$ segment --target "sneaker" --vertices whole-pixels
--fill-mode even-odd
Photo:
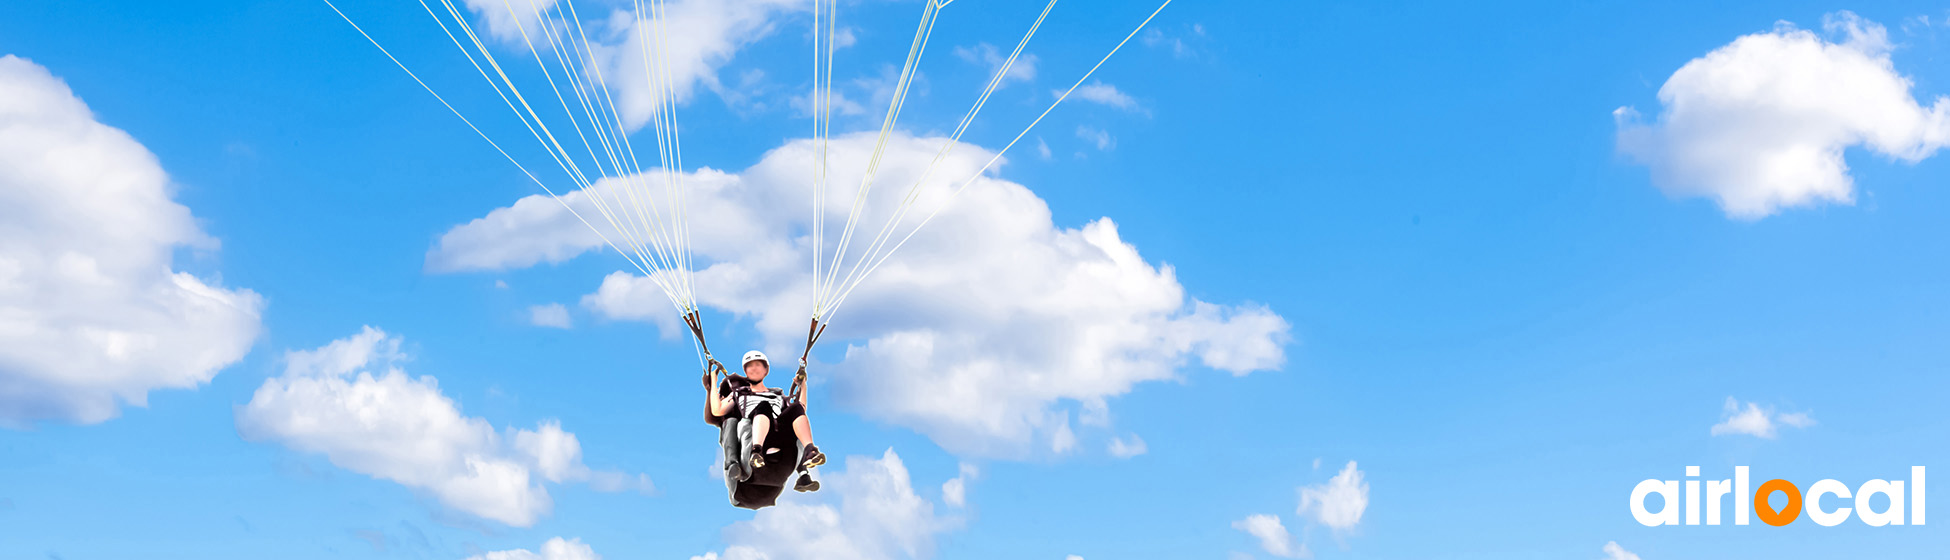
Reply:
[[[744,482],[749,480],[751,471],[743,467],[743,463],[734,459],[728,463],[724,467],[726,477],[733,482]]]
[[[818,449],[816,445],[808,444],[804,450],[805,457],[800,467],[801,470],[809,469],[820,466],[826,463],[826,457]]]
[[[748,472],[755,471],[765,466],[764,451],[761,444],[753,444],[749,449]]]
[[[815,480],[808,474],[802,474],[795,483],[794,490],[798,492],[814,492],[819,490],[821,485],[819,481]]]

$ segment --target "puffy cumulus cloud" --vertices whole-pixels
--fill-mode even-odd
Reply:
[[[781,500],[779,505],[759,511],[750,521],[737,522],[723,531],[728,546],[722,551],[695,556],[691,560],[873,560],[928,557],[932,554],[936,535],[960,526],[957,520],[937,516],[931,503],[913,493],[908,472],[899,457],[890,449],[881,458],[847,457],[844,471],[825,476],[819,493],[793,495]]]
[[[1144,382],[1176,379],[1180,368],[1194,363],[1240,375],[1281,366],[1290,325],[1265,306],[1215,304],[1188,298],[1170,266],[1148,263],[1107,218],[1070,229],[1053,225],[1047,204],[1023,185],[982,175],[849,297],[825,337],[827,347],[847,344],[840,364],[815,367],[836,401],[862,415],[915,428],[956,453],[1008,458],[1077,448],[1070,418],[1075,408],[1095,406]],[[803,342],[811,305],[811,197],[803,179],[812,162],[811,142],[796,140],[770,152],[754,166],[734,174],[706,169],[686,176],[693,250],[705,267],[695,273],[702,304],[751,319],[775,355],[791,355]],[[428,261],[467,263],[474,269],[514,268],[597,249],[603,245],[553,201],[538,194],[445,233]],[[993,153],[973,145],[960,145],[922,182],[923,170],[945,140],[894,135],[847,262],[851,263],[917,180],[921,186],[907,227],[946,202],[955,185],[974,174]],[[654,282],[634,273],[612,273],[581,303],[602,318],[656,322],[672,337],[679,330],[674,311]],[[830,151],[832,189],[825,205],[827,255],[839,237],[876,136],[857,134],[833,139]],[[588,198],[574,192],[565,199],[571,207],[588,208]]]
[[[464,416],[454,401],[443,394],[432,376],[410,377],[399,366],[407,357],[400,351],[401,339],[368,326],[359,333],[314,350],[288,352],[284,374],[267,380],[236,413],[236,428],[247,441],[274,441],[299,452],[320,454],[339,467],[427,492],[444,504],[462,512],[514,526],[528,527],[551,510],[552,500],[541,482],[587,481],[599,490],[650,489],[647,477],[592,471],[582,463],[579,439],[550,420],[532,429],[496,430],[481,418]]]
[[[1725,402],[1723,412],[1723,420],[1710,428],[1711,435],[1747,435],[1771,440],[1778,436],[1778,424],[1798,428],[1813,426],[1816,422],[1806,413],[1779,413],[1770,408],[1751,402],[1746,403],[1744,407],[1736,398],[1728,397]]]
[[[1770,32],[1747,35],[1684,65],[1667,80],[1658,93],[1663,109],[1654,123],[1642,123],[1634,108],[1617,109],[1619,151],[1650,167],[1655,182],[1670,195],[1712,197],[1728,216],[1755,220],[1791,207],[1828,202],[1852,204],[1855,189],[1843,156],[1848,147],[1863,146],[1880,155],[1910,163],[1929,157],[1950,140],[1950,98],[1939,97],[1926,109],[1911,94],[1912,81],[1895,71],[1890,56],[1892,46],[1883,27],[1846,11],[1824,17],[1824,28],[1837,42],[1784,22]]]
[[[143,406],[151,389],[197,387],[243,357],[261,332],[262,297],[246,289],[226,289],[219,282],[172,270],[173,252],[180,248],[214,250],[219,242],[200,230],[188,208],[172,200],[170,180],[154,155],[127,133],[96,121],[86,104],[47,69],[21,57],[0,56],[0,426],[26,427],[42,419],[92,424],[118,416],[122,404]]]
[[[601,560],[602,556],[594,552],[592,547],[583,543],[578,539],[565,539],[557,537],[545,542],[538,553],[525,549],[518,549],[502,551],[494,551],[471,557],[467,560]]]
[[[1310,553],[1304,545],[1296,545],[1289,531],[1277,516],[1268,514],[1255,514],[1233,523],[1232,528],[1245,532],[1258,539],[1262,549],[1272,555],[1285,558],[1294,558],[1309,557]]]
[[[1640,560],[1640,556],[1625,549],[1620,545],[1614,541],[1607,543],[1603,548],[1603,552],[1607,555],[1604,560]]]
[[[1356,462],[1350,461],[1338,474],[1323,484],[1299,488],[1300,501],[1297,513],[1302,517],[1311,519],[1338,532],[1350,531],[1358,525],[1369,502],[1369,486],[1364,480],[1364,474],[1357,469]]]

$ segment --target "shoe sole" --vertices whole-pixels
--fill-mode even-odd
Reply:
[[[813,481],[812,483],[802,486],[795,486],[795,491],[800,492],[814,492],[819,490],[821,486],[818,481]]]
[[[822,454],[809,458],[808,458],[802,466],[801,469],[808,469],[824,465],[826,462],[826,457]]]

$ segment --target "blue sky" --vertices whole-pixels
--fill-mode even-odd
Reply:
[[[489,215],[541,192],[321,3],[10,3],[0,8],[0,120],[0,157],[8,158],[5,262],[52,263],[10,273],[41,292],[0,285],[0,310],[71,330],[20,330],[0,353],[0,556],[28,558],[465,558],[518,549],[557,560],[544,543],[567,538],[604,558],[774,557],[1277,558],[1244,520],[1275,515],[1291,546],[1320,558],[1620,558],[1607,542],[1642,558],[1923,558],[1945,542],[1941,527],[1640,527],[1625,505],[1634,484],[1701,465],[1710,479],[1747,464],[1761,480],[1896,479],[1946,458],[1950,307],[1943,121],[1950,10],[1928,3],[1235,4],[1177,1],[1095,76],[1132,103],[1065,102],[929,237],[894,258],[913,263],[816,352],[815,428],[828,455],[827,490],[759,514],[729,507],[712,472],[714,432],[697,421],[695,353],[626,303],[591,300],[627,262],[570,229],[500,227]],[[746,2],[727,12],[730,51],[708,59],[679,111],[687,173],[709,168],[735,178],[725,204],[769,212],[769,165],[787,166],[812,123],[792,100],[807,90],[810,17],[803,2]],[[318,379],[435,398],[417,403],[462,419],[460,446],[524,470],[549,507],[470,506],[429,473],[453,458],[362,450],[402,409],[381,407],[375,432],[302,432],[283,411],[344,412],[334,404],[258,397]],[[1156,5],[1068,0],[1033,41],[1034,77],[1006,82],[963,141],[994,151]],[[910,148],[947,132],[990,74],[979,45],[1008,50],[1041,2],[957,2],[945,10],[902,125]],[[494,138],[527,138],[416,4],[349,0],[340,7],[472,117]],[[840,20],[857,41],[838,54],[838,88],[866,109],[835,118],[835,137],[876,129],[875,81],[900,63],[919,3],[843,2]],[[38,154],[35,132],[42,121],[118,128],[155,160],[122,152],[109,163],[167,174],[70,203],[52,193],[95,192],[73,161]],[[794,294],[714,277],[700,288],[715,349],[794,351],[762,322]],[[1131,299],[1031,305],[1038,288],[1108,260],[1084,247],[1132,247],[1143,260],[1085,287]],[[225,348],[211,365],[168,349],[120,360],[81,334],[93,326]],[[179,271],[229,298],[225,312],[173,314],[130,286],[178,287],[157,269]],[[1732,93],[1708,54],[1830,86]],[[574,467],[555,477],[519,441],[567,432],[581,445]],[[340,340],[398,351],[342,369],[294,365]],[[1105,351],[1039,344],[1087,327],[1114,327],[1142,342]],[[114,277],[100,290],[56,274],[68,251],[95,256]],[[483,232],[469,249],[493,265],[448,271],[436,259],[455,232]],[[1716,433],[1729,401],[1759,408],[1772,432]],[[930,358],[870,351],[917,333],[935,336]],[[743,230],[716,237],[723,263],[765,264],[741,245]],[[1846,172],[1822,176],[1800,146],[1842,150]],[[53,120],[61,96],[27,97],[62,83],[88,111]],[[570,329],[532,325],[531,306],[563,304]],[[506,249],[522,239],[554,244],[562,260]],[[855,547],[845,554],[783,534],[823,535]],[[79,394],[110,404],[103,415],[64,405]],[[899,405],[923,395],[966,397],[936,408]]]

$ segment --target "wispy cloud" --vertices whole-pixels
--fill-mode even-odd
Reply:
[[[1076,131],[1076,136],[1091,143],[1100,151],[1112,151],[1115,147],[1115,138],[1107,131],[1087,126],[1079,125]]]
[[[1625,549],[1616,542],[1612,541],[1607,543],[1602,549],[1607,555],[1604,560],[1641,560],[1638,555]]]
[[[1128,440],[1122,437],[1113,437],[1108,444],[1107,451],[1113,456],[1119,458],[1131,458],[1145,453],[1149,450],[1143,439],[1133,433]]]
[[[543,304],[529,307],[530,323],[536,326],[563,329],[572,328],[572,321],[567,308],[563,304],[557,303]]]
[[[953,54],[969,63],[980,65],[988,69],[991,78],[1008,59],[997,47],[987,43],[981,43],[972,47],[956,47]],[[1005,87],[1012,82],[1032,82],[1036,76],[1038,59],[1036,55],[1026,52],[1018,56],[1007,72],[998,88]]]
[[[1134,98],[1110,84],[1099,82],[1094,82],[1077,88],[1071,95],[1075,98],[1128,111],[1149,114],[1148,110],[1142,107]],[[1052,95],[1061,95],[1063,90],[1052,90]]]
[[[1748,402],[1743,406],[1735,397],[1728,397],[1725,402],[1722,421],[1710,428],[1711,435],[1747,435],[1767,439],[1775,439],[1778,434],[1778,424],[1796,428],[1806,428],[1817,423],[1806,412],[1786,413],[1778,413],[1769,407],[1765,407],[1753,402]]]
[[[1278,516],[1267,514],[1255,514],[1232,523],[1232,527],[1255,537],[1264,551],[1276,557],[1289,558],[1300,558],[1312,556],[1304,545],[1296,545],[1291,534]]]

